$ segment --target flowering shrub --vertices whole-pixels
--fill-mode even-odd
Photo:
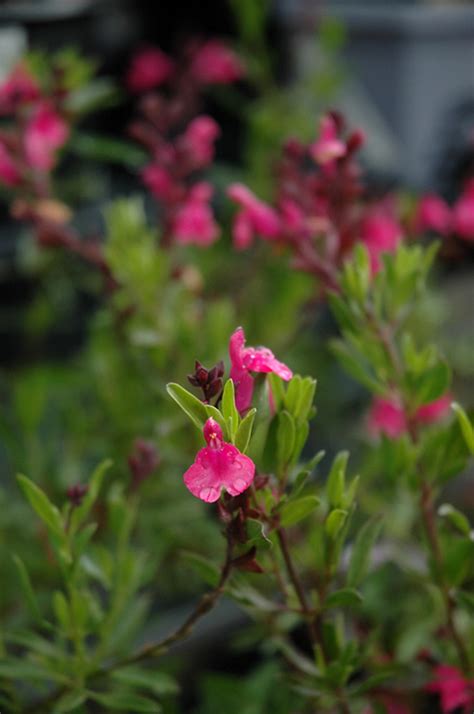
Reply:
[[[474,702],[473,533],[467,514],[446,501],[445,486],[465,471],[474,452],[473,421],[457,401],[458,385],[427,324],[428,278],[439,246],[418,239],[418,232],[429,231],[470,242],[471,181],[452,207],[436,196],[423,197],[410,216],[400,212],[396,195],[373,198],[366,187],[356,153],[366,139],[361,130],[347,131],[344,118],[332,111],[321,117],[317,136],[307,143],[288,139],[277,167],[273,199],[265,202],[241,181],[216,182],[213,163],[221,127],[202,110],[203,93],[214,85],[231,84],[245,77],[244,64],[224,42],[212,39],[188,44],[176,60],[151,46],[138,51],[125,75],[125,85],[138,101],[138,115],[129,126],[129,136],[145,149],[134,166],[138,189],[147,188],[158,209],[148,215],[140,198],[119,198],[104,209],[103,237],[83,236],[55,180],[61,157],[76,133],[78,97],[93,74],[92,66],[67,52],[43,66],[30,60],[15,67],[0,89],[0,108],[7,121],[0,134],[0,177],[13,216],[30,229],[34,245],[54,249],[63,274],[73,253],[86,260],[98,305],[84,347],[61,371],[46,364],[18,370],[5,400],[4,442],[8,479],[0,490],[6,548],[1,552],[3,629],[0,653],[0,709],[7,712],[180,711],[180,687],[188,673],[173,656],[175,643],[186,640],[223,597],[234,599],[243,612],[240,646],[259,656],[245,680],[212,678],[202,710],[241,711],[247,702],[271,712],[470,712]],[[362,434],[363,447],[344,424],[338,385],[357,390],[357,412],[350,416]],[[185,614],[156,628],[156,618],[179,597],[187,601]],[[334,325],[329,338],[306,329],[330,308]],[[237,209],[230,228],[219,213],[227,198]],[[337,446],[327,458],[322,450],[326,422]],[[58,274],[45,272],[44,284],[50,288]],[[94,280],[96,267],[105,281]]]

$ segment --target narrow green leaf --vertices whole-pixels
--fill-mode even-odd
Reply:
[[[18,474],[17,479],[24,494],[32,507],[39,517],[48,527],[51,532],[63,539],[64,537],[64,530],[62,518],[58,509],[49,500],[46,495],[39,487],[26,477]]]
[[[328,536],[334,540],[338,535],[343,527],[347,517],[348,513],[347,511],[342,509],[336,508],[330,512],[325,522],[325,529]]]
[[[474,453],[474,428],[469,418],[464,410],[458,402],[452,402],[451,407],[455,412],[465,441],[468,448],[473,455]]]
[[[302,380],[300,391],[300,396],[294,412],[295,419],[301,423],[308,419],[311,408],[313,404],[317,381],[308,377]]]
[[[215,587],[218,583],[220,574],[217,566],[210,560],[200,554],[186,551],[182,553],[182,557],[189,563],[200,577],[210,586]]]
[[[53,609],[58,622],[64,632],[68,633],[70,629],[71,621],[69,607],[69,605],[64,595],[61,591],[55,591],[53,595]]]
[[[71,517],[70,532],[74,533],[78,527],[86,518],[97,499],[102,485],[103,480],[107,471],[111,467],[113,462],[108,458],[99,464],[94,471],[88,483],[88,489],[81,504],[74,510]]]
[[[381,519],[377,518],[366,521],[358,533],[353,548],[347,578],[347,585],[351,587],[357,586],[364,578],[367,572],[369,566],[372,549],[380,533],[382,526]]]
[[[148,714],[159,714],[162,710],[161,706],[156,702],[146,697],[132,693],[129,691],[115,691],[108,693],[91,693],[90,697],[109,710],[123,710],[137,714],[141,713]]]
[[[295,423],[293,418],[290,413],[285,410],[278,414],[277,445],[277,459],[280,469],[284,469],[289,462],[292,456],[295,444]]]
[[[257,410],[253,407],[246,415],[238,427],[234,442],[236,447],[243,453],[245,453],[248,447],[252,433],[253,426]]]
[[[203,427],[208,418],[208,413],[204,404],[187,390],[177,383],[169,383],[166,388],[168,393],[171,397],[200,430],[202,430]]]
[[[474,616],[474,593],[460,590],[455,593],[455,598],[458,604],[469,612]]]
[[[285,408],[291,415],[295,416],[296,409],[301,395],[302,379],[300,375],[296,375],[289,381],[284,399],[284,404]]]
[[[54,714],[64,714],[75,710],[83,704],[87,700],[88,696],[86,692],[81,690],[81,691],[70,692],[61,697],[58,701],[54,706]]]
[[[118,682],[126,685],[130,685],[134,687],[146,689],[159,696],[175,694],[179,691],[179,687],[175,679],[170,675],[164,672],[146,670],[142,668],[134,666],[128,666],[117,670],[112,673],[111,677]]]
[[[458,530],[465,535],[469,536],[471,531],[470,523],[467,517],[461,512],[448,503],[443,503],[438,509],[438,515],[447,520]]]
[[[348,451],[342,451],[336,455],[329,474],[326,486],[326,493],[329,503],[332,508],[338,508],[344,504],[345,482],[345,473],[349,455]]]
[[[286,502],[281,509],[281,524],[285,527],[294,525],[308,516],[320,505],[320,501],[315,495],[309,495]]]
[[[333,592],[325,599],[324,607],[327,609],[339,607],[353,607],[359,605],[363,599],[361,594],[355,588],[343,588]]]
[[[39,607],[26,567],[18,555],[12,555],[12,558],[18,573],[19,581],[29,609],[31,614],[35,620],[39,621],[42,619]]]
[[[228,379],[223,390],[221,407],[222,413],[226,421],[231,423],[230,438],[233,441],[239,425],[240,417],[235,404],[235,393],[233,379]]]

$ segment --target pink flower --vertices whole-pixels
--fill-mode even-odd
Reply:
[[[277,360],[274,355],[268,348],[262,347],[257,348],[245,347],[245,336],[243,328],[239,327],[235,330],[230,339],[229,346],[229,352],[231,363],[230,377],[234,382],[236,393],[236,407],[241,414],[250,407],[253,393],[254,379],[249,372],[268,373],[275,373],[285,381],[289,381],[293,375],[292,371],[283,363]]]
[[[467,182],[463,192],[453,207],[453,231],[462,238],[468,241],[474,241],[474,178]]]
[[[324,165],[344,156],[347,149],[345,143],[338,138],[338,132],[336,123],[333,117],[329,114],[322,117],[320,121],[320,134],[318,140],[309,147],[310,154],[319,165]]]
[[[369,252],[371,263],[372,273],[375,274],[380,270],[381,264],[381,255],[384,253],[394,253],[397,247],[402,238],[402,232],[399,223],[392,217],[381,211],[375,210],[365,216],[361,225],[361,238]]]
[[[431,402],[420,407],[416,413],[416,420],[423,424],[428,424],[436,422],[443,418],[449,411],[452,400],[452,395],[448,393]]]
[[[228,84],[240,79],[244,74],[244,69],[242,63],[234,52],[224,43],[218,40],[209,40],[199,47],[193,54],[191,65],[191,72],[196,80],[204,84]]]
[[[426,691],[438,693],[440,697],[443,714],[449,714],[459,707],[465,707],[474,705],[474,680],[467,680],[459,669],[455,667],[441,664],[434,669],[435,678],[425,686]]]
[[[23,65],[19,63],[11,72],[4,82],[0,86],[0,114],[9,113],[15,111],[17,105],[29,102],[34,101],[40,96],[39,88],[35,80]]]
[[[444,236],[449,234],[451,227],[451,211],[447,203],[441,198],[433,194],[427,194],[420,200],[415,218],[415,227],[416,231],[432,230]]]
[[[47,171],[51,170],[54,164],[56,151],[63,146],[69,135],[69,129],[66,123],[56,111],[47,104],[43,103],[38,107],[26,126],[24,139],[25,145],[25,153],[28,164],[33,168],[38,170]]]
[[[219,125],[210,117],[205,115],[197,117],[190,122],[182,138],[184,144],[196,165],[203,166],[210,163],[214,156],[214,143],[220,133]]]
[[[396,398],[384,398],[376,397],[373,401],[369,411],[368,420],[368,430],[370,435],[374,438],[378,437],[382,434],[391,439],[397,439],[407,430],[407,424],[405,414],[402,407]]]
[[[201,182],[193,187],[187,199],[179,209],[173,221],[173,234],[177,242],[183,244],[189,244],[193,243],[202,246],[207,246],[211,244],[219,237],[220,231],[218,226],[214,218],[209,202],[212,195],[212,188],[207,182]]]
[[[141,177],[144,184],[158,200],[167,200],[170,196],[173,186],[172,178],[166,169],[156,164],[150,164],[141,171]]]
[[[0,141],[0,182],[7,186],[15,186],[21,181],[21,175],[7,149],[3,142]]]
[[[237,496],[248,488],[252,482],[255,474],[255,466],[252,460],[243,454],[233,445],[224,441],[221,426],[211,418],[206,421],[203,431],[207,446],[201,449],[196,456],[194,464],[185,472],[184,477],[185,484],[192,494],[206,502],[214,502],[218,500],[223,489],[232,496]]]
[[[227,190],[227,195],[241,206],[242,210],[235,215],[233,229],[234,244],[237,249],[243,249],[249,246],[255,233],[265,238],[271,239],[275,238],[279,235],[281,228],[280,218],[275,210],[265,203],[261,201],[243,184],[235,183],[230,186]]]
[[[170,78],[174,70],[174,65],[170,58],[158,48],[151,47],[139,51],[133,58],[126,74],[125,81],[127,88],[134,93],[139,93],[148,91],[158,86]]]

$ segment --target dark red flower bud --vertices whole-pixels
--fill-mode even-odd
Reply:
[[[88,490],[88,486],[81,484],[76,484],[69,487],[66,492],[67,496],[73,507],[77,507],[81,505],[82,501]]]
[[[199,361],[195,361],[195,372],[187,376],[188,380],[192,385],[201,389],[203,393],[203,402],[208,402],[214,397],[220,395],[223,386],[222,379],[224,372],[224,363],[221,361],[209,370],[204,367]]]
[[[153,443],[142,439],[136,439],[133,446],[133,450],[128,459],[128,463],[132,476],[132,488],[136,489],[157,468],[160,462],[160,457]]]

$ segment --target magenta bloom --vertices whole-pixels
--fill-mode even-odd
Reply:
[[[246,248],[251,244],[254,234],[258,234],[264,238],[270,239],[275,239],[279,234],[281,230],[281,224],[280,219],[276,211],[268,205],[259,199],[243,184],[236,183],[229,186],[227,190],[227,195],[241,206],[242,210],[237,213],[234,220],[233,230],[234,244],[237,249],[242,249]]]
[[[248,488],[252,482],[255,474],[255,466],[252,460],[243,454],[233,445],[224,441],[221,427],[214,419],[209,418],[204,426],[203,431],[207,446],[201,449],[196,456],[194,464],[185,472],[184,477],[185,484],[192,494],[206,502],[214,502],[218,500],[223,489],[232,496],[237,496]]]
[[[338,132],[336,123],[334,119],[331,115],[326,115],[321,118],[320,125],[320,134],[318,139],[309,148],[310,154],[319,165],[324,165],[344,156],[347,150],[346,144],[338,138]]]
[[[197,81],[203,84],[228,84],[238,80],[244,75],[244,69],[242,63],[234,52],[224,43],[218,40],[209,40],[198,48],[194,53],[191,64],[191,73]]]
[[[371,263],[372,273],[375,274],[380,270],[381,264],[381,257],[383,253],[394,253],[398,245],[402,238],[402,232],[399,223],[392,217],[381,211],[373,211],[364,218],[361,227],[361,238],[369,252]]]
[[[24,140],[26,160],[31,167],[43,171],[47,171],[51,170],[54,164],[57,150],[61,148],[66,141],[69,135],[69,129],[66,123],[56,111],[46,103],[42,103],[37,109],[29,121],[26,127]]]
[[[209,116],[204,115],[197,117],[190,122],[182,138],[185,146],[194,163],[200,167],[208,164],[214,159],[214,145],[216,140],[220,133],[219,125]]]
[[[416,413],[416,418],[420,423],[425,424],[435,423],[449,413],[452,400],[452,395],[448,393],[433,401],[420,407]]]
[[[139,93],[148,91],[158,86],[170,78],[174,70],[174,65],[171,59],[163,52],[159,48],[151,47],[139,51],[133,58],[126,74],[125,81],[127,88],[134,93]]]
[[[443,714],[449,714],[459,707],[466,707],[474,705],[474,680],[466,680],[462,672],[455,667],[443,664],[437,666],[434,671],[435,678],[425,686],[426,691],[438,693],[440,697]]]
[[[239,327],[235,330],[230,339],[229,346],[229,352],[231,364],[230,378],[233,380],[236,392],[236,407],[241,414],[250,407],[253,393],[254,379],[249,372],[268,373],[275,373],[285,381],[289,381],[293,375],[292,371],[283,363],[277,360],[270,349],[263,347],[255,348],[251,347],[245,348],[245,336],[243,328]]]
[[[35,80],[23,65],[19,64],[14,68],[6,79],[0,86],[0,114],[10,113],[16,110],[17,106],[29,102],[35,101],[40,95],[39,88]]]
[[[368,430],[370,435],[375,438],[383,434],[392,439],[398,439],[407,429],[407,424],[405,414],[399,402],[396,398],[383,398],[377,397],[373,400],[368,417]]]
[[[168,200],[173,188],[173,184],[172,179],[168,171],[164,168],[157,164],[150,164],[141,171],[141,177],[144,184],[158,200]]]
[[[428,194],[423,196],[419,203],[415,220],[415,229],[419,231],[432,230],[441,235],[445,236],[449,234],[451,227],[451,211],[447,203],[441,198],[434,194]]]
[[[21,175],[8,151],[8,150],[0,139],[0,183],[10,187],[17,185],[21,180]]]
[[[474,178],[467,182],[463,192],[453,207],[453,229],[456,234],[467,241],[474,241]]]
[[[209,202],[212,195],[212,187],[207,182],[202,182],[195,185],[191,190],[187,199],[178,210],[173,222],[173,234],[177,242],[183,244],[196,244],[202,246],[207,246],[211,244],[219,237],[220,231],[219,227],[215,221]]]

